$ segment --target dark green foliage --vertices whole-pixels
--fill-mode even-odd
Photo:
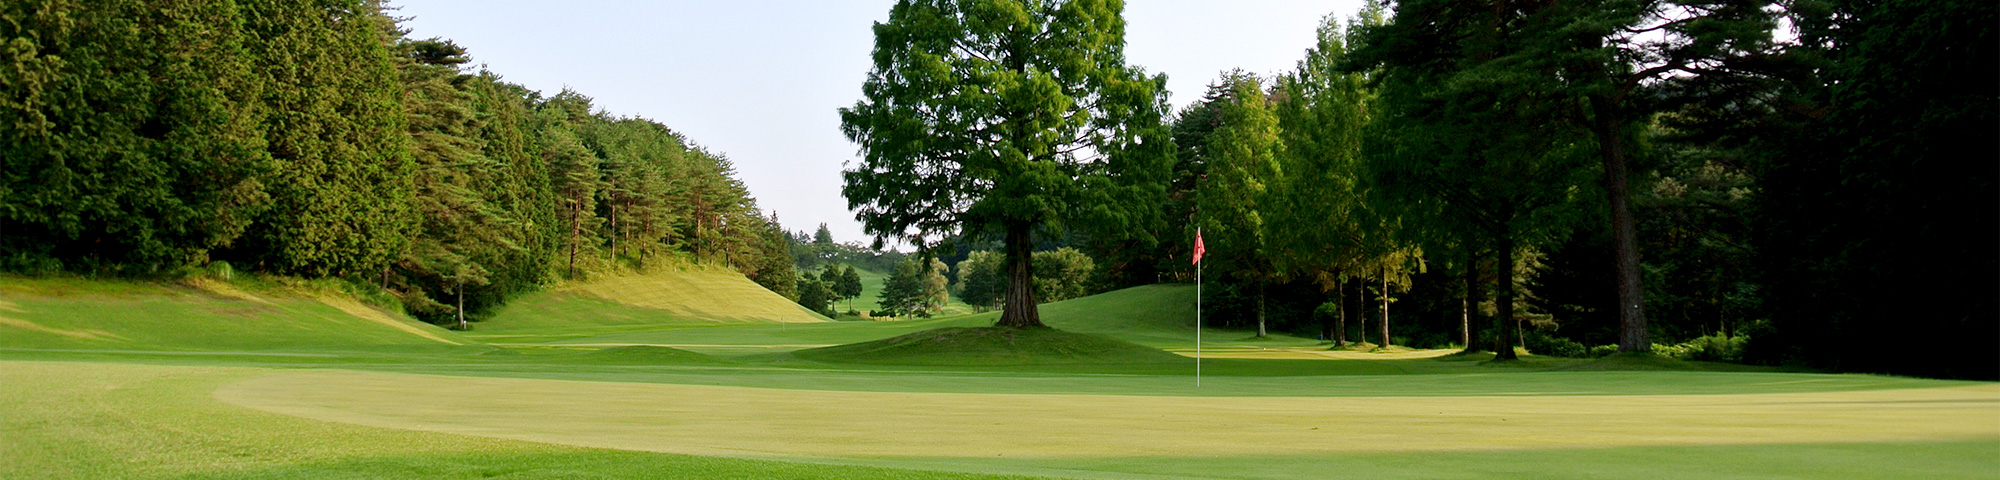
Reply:
[[[71,270],[129,274],[169,273],[218,259],[252,271],[314,277],[341,277],[389,289],[417,317],[437,322],[488,308],[581,264],[583,272],[641,266],[664,255],[727,265],[782,294],[792,295],[789,241],[775,219],[763,217],[723,156],[703,150],[658,123],[594,112],[588,98],[570,91],[547,98],[486,72],[465,73],[468,50],[446,39],[406,39],[377,1],[249,2],[116,1],[7,3],[0,13],[0,212],[0,268],[33,271]]]
[[[832,283],[833,289],[838,298],[850,300],[850,311],[852,311],[851,300],[857,298],[864,292],[864,286],[857,270],[852,265],[843,265],[840,270],[840,275]]]
[[[1033,282],[1037,302],[1048,303],[1082,297],[1096,292],[1092,274],[1099,267],[1090,256],[1074,248],[1066,247],[1054,250],[1039,251],[1032,254],[1035,271],[1040,272]],[[1004,283],[1002,253],[994,251],[977,251],[957,264],[957,275],[959,298],[968,304],[987,309],[997,308],[1001,300]]]
[[[1152,243],[1159,175],[1165,170],[1167,136],[1158,123],[1165,104],[1164,77],[1150,77],[1124,64],[1122,2],[1114,0],[957,2],[908,0],[894,5],[886,22],[876,24],[873,67],[863,87],[865,100],[841,111],[844,134],[862,147],[862,159],[855,169],[845,172],[843,193],[869,233],[879,239],[904,239],[925,248],[953,235],[995,232],[1005,234],[1009,281],[1000,324],[1019,327],[1040,326],[1031,289],[1030,236],[1038,225],[1098,226],[1106,241]]]
[[[764,253],[756,257],[761,260],[758,264],[755,272],[746,274],[752,280],[770,290],[792,300],[798,300],[799,295],[796,282],[789,281],[799,275],[790,253],[790,238],[778,221],[774,212],[768,220],[762,222],[761,242],[757,244],[759,251]],[[853,280],[858,290],[859,282],[858,276]],[[836,294],[841,289],[836,288]]]
[[[878,305],[882,308],[875,315],[928,317],[941,310],[948,300],[948,282],[944,276],[945,266],[937,259],[917,256],[908,258],[898,265],[893,274],[885,278]]]
[[[253,75],[265,84],[258,101],[265,113],[261,129],[277,169],[265,180],[272,207],[260,215],[242,240],[222,256],[240,265],[259,265],[265,270],[309,276],[372,276],[401,255],[419,222],[412,208],[415,170],[400,101],[402,89],[388,44],[393,28],[374,3],[353,0],[310,4],[279,1],[244,1],[245,30],[257,40],[247,43]]]
[[[1801,5],[1803,56],[1817,61],[1819,77],[1793,81],[1793,101],[1775,104],[1777,131],[1766,145],[1770,156],[1756,168],[1761,189],[1756,212],[1761,228],[1755,239],[1767,280],[1772,334],[1759,334],[1751,347],[1760,361],[1804,360],[1816,365],[1851,370],[2000,380],[2000,324],[1995,292],[2000,290],[1995,245],[2000,245],[1995,181],[2000,175],[2000,148],[1992,139],[2000,124],[2000,77],[1995,26],[2000,20],[1993,2],[1923,1],[1826,1]],[[1867,346],[1885,344],[1911,348],[1888,355]]]
[[[231,3],[124,1],[89,2],[23,1],[0,5],[0,258],[0,263],[17,266],[42,265],[81,270],[145,273],[206,262],[211,250],[228,245],[240,235],[267,201],[263,180],[273,169],[260,125],[268,110],[259,106],[267,87],[257,73],[259,35],[245,26],[245,15]]]
[[[812,311],[833,318],[834,314],[831,304],[837,298],[832,288],[825,282],[811,274],[807,274],[798,278],[796,287],[799,304]]]
[[[958,262],[955,268],[959,296],[962,301],[979,308],[986,309],[998,308],[1003,295],[1004,281],[1001,270],[1003,266],[1004,255],[998,252],[988,250],[969,253],[968,257]]]

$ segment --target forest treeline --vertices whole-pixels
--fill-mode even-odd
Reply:
[[[582,94],[566,90],[550,97],[504,81],[495,73],[469,67],[467,50],[447,40],[408,38],[382,4],[372,0],[289,1],[31,0],[0,5],[0,220],[0,264],[13,271],[160,275],[220,262],[241,270],[311,278],[334,277],[385,287],[415,316],[440,323],[497,304],[508,295],[550,280],[673,260],[725,264],[781,294],[795,288],[789,239],[774,217],[765,218],[724,155],[704,149],[656,121],[606,114]]]
[[[978,3],[914,0],[899,3],[876,29],[875,65],[858,104],[842,111],[844,132],[864,151],[843,190],[872,235],[933,247],[966,272],[1006,267],[1002,326],[1036,327],[1034,280],[1048,274],[1030,252],[1075,246],[1095,261],[1100,289],[1196,279],[1190,257],[1199,231],[1207,320],[1235,326],[1323,336],[1332,343],[1438,347],[1575,356],[1656,350],[1690,358],[1955,377],[2000,378],[1998,148],[2000,89],[1994,3],[1941,0],[1856,1],[1614,0],[1571,2],[1372,0],[1353,19],[1326,18],[1298,68],[1268,76],[1225,72],[1191,106],[1165,113],[1164,81],[1124,62],[1120,2],[993,0],[1018,15],[993,18]],[[992,250],[976,262],[953,250]]]
[[[1177,150],[1163,204],[1170,226],[1155,249],[1095,247],[1111,286],[1193,278],[1188,256],[1198,227],[1206,241],[1211,320],[1254,328],[1282,328],[1339,342],[1469,348],[1577,356],[1659,348],[1693,358],[1972,378],[2000,378],[1996,176],[2000,153],[1990,135],[2000,126],[1994,7],[1991,3],[1931,1],[1481,3],[1479,9],[1451,0],[1375,2],[1351,19],[1323,21],[1318,43],[1293,70],[1268,77],[1227,72],[1170,121]]]

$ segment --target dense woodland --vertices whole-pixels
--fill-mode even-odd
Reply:
[[[962,284],[971,297],[1004,292],[1002,326],[1037,325],[1027,304],[1043,300],[1040,252],[1076,246],[1098,265],[1097,289],[1196,279],[1190,256],[1197,232],[1205,239],[1206,317],[1226,325],[1321,336],[1336,344],[1404,345],[1574,356],[1653,351],[1688,358],[1974,378],[2000,378],[1996,189],[2000,98],[1993,3],[1955,1],[1630,1],[1540,2],[1421,0],[1375,2],[1349,20],[1329,16],[1297,69],[1269,76],[1224,72],[1190,108],[1165,113],[1161,80],[1124,63],[1119,2],[1079,1],[1000,3],[1009,16],[958,1],[902,1],[877,28],[876,64],[863,100],[842,113],[849,137],[862,147],[865,161],[848,171],[846,192],[871,234],[932,248],[967,273],[1004,269],[1008,285]],[[1041,38],[1074,38],[1060,51],[1044,51]]]
[[[725,158],[650,120],[606,114],[581,93],[566,91],[548,96],[505,82],[498,74],[469,67],[467,50],[444,39],[408,39],[382,3],[364,0],[315,2],[106,0],[8,2],[0,8],[0,72],[0,262],[11,271],[163,276],[200,265],[310,278],[333,277],[386,288],[420,319],[464,325],[458,311],[480,312],[514,293],[551,281],[672,260],[726,264],[776,291],[791,293],[794,274],[787,232],[761,213]]]

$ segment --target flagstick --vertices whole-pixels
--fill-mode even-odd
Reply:
[[[1202,266],[1197,259],[1196,263],[1197,269],[1197,337],[1196,339],[1197,353],[1195,357],[1195,386],[1198,388],[1201,382],[1201,349],[1202,345],[1201,338],[1202,323],[1201,319],[1202,275]],[[1197,241],[1199,243],[1200,235],[1200,231],[1198,228]]]

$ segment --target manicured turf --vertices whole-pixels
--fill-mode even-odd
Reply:
[[[269,369],[0,361],[0,367],[0,431],[6,434],[0,449],[0,479],[80,479],[369,479],[392,478],[460,479],[629,478],[696,479],[826,478],[867,479],[1008,478],[944,474],[917,470],[620,451],[427,432],[402,428],[377,428],[267,413],[216,401],[210,393],[229,384],[276,373]]]
[[[992,314],[899,322],[756,323],[734,318],[604,319],[611,313],[657,310],[581,294],[511,328],[498,322],[465,335],[404,323],[456,345],[371,320],[337,297],[242,280],[225,286],[0,278],[0,344],[0,405],[0,478],[1020,478],[1715,478],[1992,478],[2000,468],[2000,384],[1789,372],[1639,357],[1591,361],[1535,357],[1503,364],[1437,350],[1331,351],[1307,338],[1252,339],[1242,331],[1208,329],[1201,387],[1192,382],[1192,301],[1185,286],[1144,287],[1044,306],[1044,320],[1062,330],[1011,332],[986,328]],[[279,328],[229,329],[239,319],[215,310],[253,306],[250,318],[316,325],[311,335]],[[122,338],[109,343],[48,330]]]
[[[1145,364],[1177,363],[1184,358],[1163,351],[1104,337],[1047,328],[961,327],[945,327],[874,341],[797,351],[795,355],[806,359],[842,363],[905,365],[953,365],[976,366],[999,365]]]
[[[1948,388],[1771,394],[1629,396],[1573,395],[1425,397],[1207,397],[1094,395],[948,394],[776,390],[756,388],[424,376],[349,372],[318,372],[264,377],[223,387],[215,396],[225,402],[303,417],[359,424],[627,449],[713,455],[734,453],[850,457],[944,457],[989,454],[1004,457],[1049,458],[1348,453],[1540,449],[1596,447],[1993,440],[1993,425],[1964,420],[1999,414],[2000,385],[1978,385]]]

